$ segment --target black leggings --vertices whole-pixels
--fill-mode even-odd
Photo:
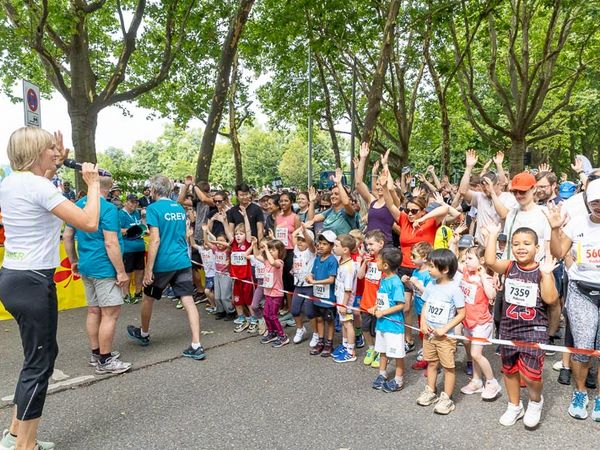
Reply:
[[[55,360],[58,354],[58,345],[56,339],[58,314],[56,288],[53,280],[54,270],[15,270],[4,268],[0,270],[0,298],[5,308],[15,319],[19,327],[24,356],[24,362],[16,387],[13,401],[17,408],[17,420],[31,420],[41,417],[45,401],[49,380],[53,372]]]

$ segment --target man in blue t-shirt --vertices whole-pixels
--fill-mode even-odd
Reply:
[[[124,291],[124,302],[137,304],[142,297],[142,285],[145,263],[145,244],[143,238],[145,227],[142,222],[140,212],[136,209],[139,203],[137,197],[133,194],[129,194],[124,205],[123,209],[119,210],[119,214],[120,232],[123,237],[124,248],[123,253],[123,260],[126,271],[131,281],[132,275],[135,279],[135,292],[133,296],[130,296],[130,287],[128,284]]]
[[[86,326],[92,352],[89,365],[96,367],[97,374],[116,373],[123,373],[131,368],[131,363],[121,362],[119,353],[111,350],[117,322],[123,302],[122,288],[130,283],[123,264],[121,252],[122,246],[117,207],[105,200],[113,184],[111,177],[100,177],[100,204],[99,223],[97,231],[89,233],[67,226],[63,235],[65,249],[71,263],[73,275],[81,275],[83,281],[88,309]],[[88,197],[84,197],[76,203],[82,209],[85,205]],[[74,243],[75,236],[77,240],[77,248]]]
[[[148,255],[143,279],[144,291],[141,312],[141,327],[127,326],[128,335],[145,347],[150,343],[149,334],[149,328],[154,300],[160,299],[165,288],[170,285],[175,296],[179,298],[186,311],[192,334],[191,345],[182,352],[183,356],[198,360],[204,359],[206,355],[200,341],[200,317],[193,299],[194,288],[192,278],[191,260],[188,253],[186,213],[182,206],[168,197],[173,187],[169,178],[157,174],[150,181],[150,192],[153,202],[146,208],[146,219],[149,230],[149,238]]]

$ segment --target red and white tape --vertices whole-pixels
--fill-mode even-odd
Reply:
[[[600,357],[600,350],[586,349],[578,349],[573,347],[561,346],[532,342],[489,338],[468,337],[460,335],[450,334],[445,334],[449,338],[463,341],[467,341],[481,345],[495,345],[525,348],[539,349],[541,350],[584,355],[592,357]],[[369,313],[368,311],[359,307],[350,306],[329,301],[312,296],[301,294],[295,294],[298,296],[314,302],[316,301],[336,307],[344,307],[348,310]],[[386,316],[382,316],[381,318],[406,327],[415,331],[420,332],[419,328]],[[253,281],[238,278],[224,272],[218,272],[219,274],[224,275],[234,280],[260,287],[264,287]],[[295,293],[282,289],[276,289],[285,294],[293,295]],[[203,268],[203,264],[192,261],[192,263]]]

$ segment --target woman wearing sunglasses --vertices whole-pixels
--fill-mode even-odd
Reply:
[[[400,247],[402,254],[402,262],[398,272],[405,284],[405,304],[404,311],[407,323],[414,323],[414,315],[411,311],[412,289],[408,280],[417,267],[413,262],[411,256],[412,246],[420,242],[426,242],[433,246],[437,229],[450,210],[447,204],[443,204],[426,213],[427,201],[422,197],[413,197],[407,202],[405,210],[401,211],[394,201],[390,192],[393,187],[388,168],[384,167],[378,180],[383,189],[383,195],[386,206],[396,222],[400,227]],[[414,351],[414,343],[410,329],[405,328],[406,352]]]

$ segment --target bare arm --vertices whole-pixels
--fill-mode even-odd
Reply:
[[[364,174],[366,163],[368,157],[369,151],[369,147],[367,143],[363,142],[360,149],[360,159],[356,168],[355,180],[356,188],[359,194],[363,199],[366,203],[370,204],[375,198],[371,193],[368,187],[364,182]]]
[[[71,264],[71,269],[74,274],[78,274],[78,257],[74,242],[75,231],[72,227],[67,226],[64,231],[63,236],[63,241],[66,253],[69,260]]]
[[[126,273],[123,261],[119,242],[117,232],[111,231],[103,230],[106,252],[116,272],[117,283],[123,288],[127,285],[129,279]]]
[[[147,280],[147,276],[152,275],[155,262],[158,250],[160,243],[160,237],[159,228],[150,226],[150,234],[148,244],[148,251],[144,279]],[[153,277],[152,276],[150,280],[151,282]]]
[[[507,260],[498,260],[496,254],[496,244],[500,228],[499,224],[492,224],[488,226],[488,235],[486,240],[485,257],[485,264],[495,272],[500,274],[505,273],[508,268],[511,262]]]
[[[401,213],[399,208],[394,204],[392,197],[390,193],[389,180],[389,172],[387,168],[384,168],[380,177],[380,183],[382,187],[383,191],[383,195],[385,202],[386,206],[394,218],[395,222],[398,221]]]
[[[476,152],[473,150],[468,150],[466,153],[466,166],[465,171],[461,180],[459,187],[459,193],[464,197],[467,202],[471,203],[473,195],[473,191],[469,190],[470,184],[471,174],[474,167],[477,163],[478,159]]]

